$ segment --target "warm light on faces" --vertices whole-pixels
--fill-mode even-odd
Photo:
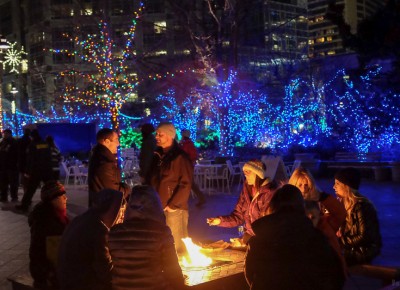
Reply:
[[[248,184],[250,185],[254,185],[256,180],[256,176],[257,176],[255,173],[249,170],[245,170],[243,171]]]
[[[155,138],[158,146],[163,147],[161,148],[166,148],[171,146],[173,142],[173,139],[169,135],[162,131],[158,130],[156,132]]]
[[[303,197],[309,193],[310,189],[310,185],[308,179],[303,177],[304,178],[299,178],[297,183],[296,185],[302,193]]]
[[[51,201],[52,204],[55,209],[61,210],[65,210],[67,206],[67,198],[66,194],[62,194],[64,195],[59,196]]]
[[[103,143],[103,145],[107,147],[111,152],[111,153],[116,154],[119,146],[120,145],[119,140],[118,134],[114,132],[111,138],[106,138]]]
[[[333,187],[337,196],[343,198],[348,196],[349,191],[349,187],[341,182],[335,179],[335,182]]]

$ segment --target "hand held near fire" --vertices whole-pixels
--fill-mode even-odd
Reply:
[[[221,219],[219,218],[207,218],[207,222],[209,225],[210,226],[216,226],[220,224],[221,223]]]

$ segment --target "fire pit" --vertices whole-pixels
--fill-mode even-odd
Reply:
[[[207,264],[199,265],[186,260],[196,259],[197,257],[195,253],[193,257],[181,257],[180,261],[181,265],[182,271],[186,278],[185,284],[196,289],[218,289],[217,283],[224,283],[225,286],[231,280],[232,284],[241,288],[228,288],[231,289],[245,289],[242,284],[245,283],[243,272],[244,264],[245,252],[231,249],[218,249],[206,252],[205,258],[209,259]],[[193,251],[192,245],[189,245],[188,252]],[[195,245],[195,251],[199,251],[202,249]],[[199,258],[203,259],[204,257]]]

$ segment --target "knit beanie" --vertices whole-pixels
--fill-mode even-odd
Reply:
[[[64,188],[63,184],[58,181],[53,180],[49,180],[51,181],[46,182],[41,189],[41,200],[44,202],[48,202],[64,194],[66,194],[65,188]]]
[[[164,122],[166,123],[160,123],[158,127],[157,126],[157,131],[161,131],[172,137],[174,140],[176,136],[176,130],[173,124],[168,122]]]
[[[243,171],[246,170],[248,170],[254,173],[259,177],[262,179],[264,179],[267,177],[266,172],[263,168],[263,164],[262,161],[257,160],[253,160],[245,163],[243,167]]]
[[[353,167],[347,167],[337,172],[334,177],[337,180],[353,189],[354,189],[358,190],[360,185],[361,177],[359,170]]]

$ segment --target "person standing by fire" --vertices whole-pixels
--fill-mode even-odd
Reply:
[[[166,223],[170,228],[175,242],[175,246],[178,253],[185,253],[185,246],[182,239],[188,237],[188,201],[192,185],[193,175],[193,167],[191,162],[184,151],[180,147],[175,139],[176,135],[176,129],[172,123],[162,123],[157,127],[155,136],[158,147],[154,153],[151,167],[145,183],[152,185],[159,194],[161,202],[166,218]]]
[[[277,188],[276,183],[270,180],[266,175],[266,166],[261,160],[250,160],[243,167],[243,171],[246,179],[238,201],[234,209],[231,214],[224,216],[220,216],[211,218],[207,218],[207,222],[210,226],[231,227],[235,227],[244,224],[244,233],[241,245],[246,244],[250,238],[254,235],[251,225],[254,221],[265,215],[265,213],[269,207],[269,203],[273,196]]]
[[[182,134],[182,138],[179,144],[179,145],[186,153],[189,157],[194,167],[197,159],[198,157],[198,153],[196,147],[195,147],[193,142],[190,137],[191,134],[189,130],[184,129],[181,133]],[[196,206],[200,207],[201,206],[206,202],[204,194],[200,189],[198,185],[193,180],[192,185],[192,190],[197,197],[198,199],[198,203],[197,201]]]

